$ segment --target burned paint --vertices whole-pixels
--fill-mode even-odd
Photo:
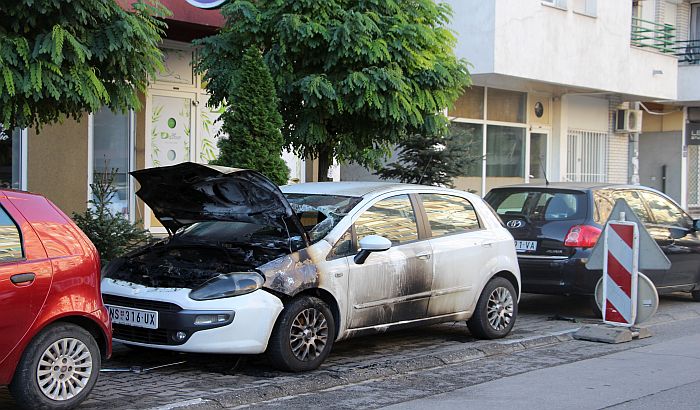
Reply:
[[[319,275],[316,265],[311,258],[307,250],[304,249],[292,254],[281,257],[259,267],[258,271],[262,273],[266,279],[264,287],[269,289],[289,296],[293,296],[307,289],[315,288],[319,286]]]

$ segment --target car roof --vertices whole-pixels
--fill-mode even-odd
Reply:
[[[304,183],[281,186],[282,193],[315,194],[333,195],[346,196],[361,197],[371,194],[379,194],[400,189],[411,189],[450,191],[450,189],[423,185],[386,182],[347,181],[338,182],[322,182]]]
[[[645,186],[594,182],[551,182],[548,184],[539,183],[535,184],[529,183],[509,185],[493,188],[493,190],[510,189],[535,189],[539,190],[556,189],[564,189],[586,191],[592,190],[616,188],[619,189],[625,188],[642,189],[651,189]]]

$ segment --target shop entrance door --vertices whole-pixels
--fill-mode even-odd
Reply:
[[[543,131],[539,130],[536,132],[530,132],[529,159],[529,183],[545,183],[548,173],[548,163],[549,131]]]

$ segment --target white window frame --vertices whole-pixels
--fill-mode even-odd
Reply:
[[[574,7],[574,13],[581,15],[595,18],[597,15],[597,0],[575,0]]]
[[[568,10],[567,0],[541,0],[541,4],[546,6],[555,8],[563,10]]]

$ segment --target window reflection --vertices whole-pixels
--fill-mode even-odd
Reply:
[[[661,196],[654,193],[642,191],[642,195],[647,203],[656,222],[656,223],[664,225],[682,227],[688,229],[692,226],[692,221],[690,221],[685,216],[682,211],[669,201]]]
[[[471,204],[465,199],[456,196],[435,194],[421,194],[422,201],[428,218],[432,233],[432,237],[436,237],[475,230],[480,228],[478,219],[476,213]]]
[[[0,261],[7,261],[21,259],[23,256],[19,231],[17,226],[4,209],[0,208]]]
[[[355,224],[358,241],[369,235],[377,235],[382,236],[388,239],[395,245],[408,242],[413,241],[418,239],[416,220],[415,214],[408,195],[399,195],[390,198],[384,199],[378,202],[360,216]]]

